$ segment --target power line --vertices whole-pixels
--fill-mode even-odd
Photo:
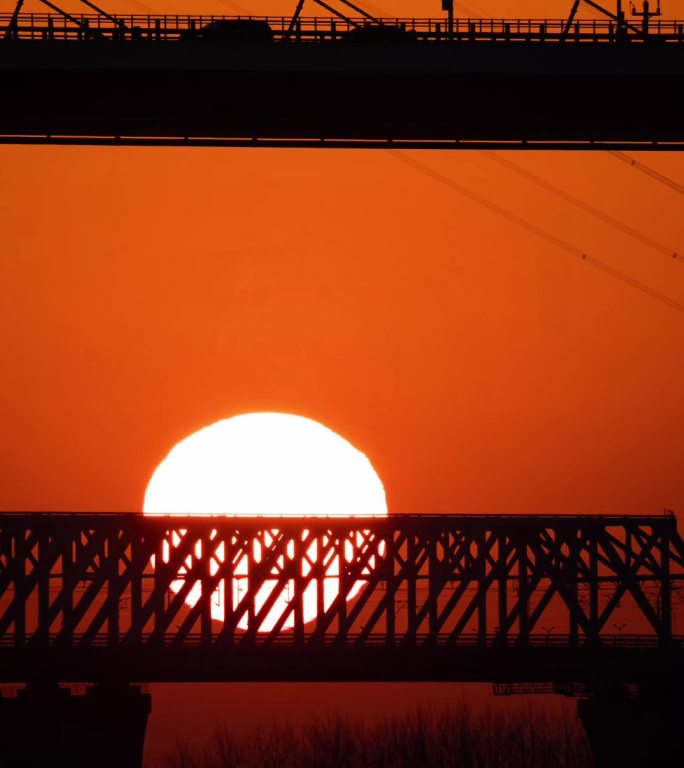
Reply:
[[[482,153],[490,159],[500,164],[531,182],[567,201],[598,219],[620,230],[626,234],[663,254],[676,260],[682,265],[681,254],[646,234],[615,218],[568,192],[558,187],[539,176],[523,168],[517,164],[503,157],[497,152],[482,149]]]
[[[625,153],[618,151],[610,151],[611,155],[623,162],[638,170],[672,189],[680,194],[684,194],[684,185],[683,185],[645,164],[640,161],[634,159]]]
[[[571,255],[580,259],[614,278],[676,310],[684,313],[684,304],[654,289],[601,260],[588,254],[565,240],[560,238],[526,219],[499,205],[437,171],[425,165],[399,150],[389,150],[393,155],[404,163],[493,212]]]

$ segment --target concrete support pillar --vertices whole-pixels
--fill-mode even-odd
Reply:
[[[95,685],[87,689],[84,695],[72,696],[69,690],[54,684],[39,683],[29,685],[15,697],[0,698],[0,742],[3,746],[1,763],[4,768],[34,768],[41,765],[56,768],[119,768],[123,766],[141,768],[145,731],[151,707],[151,695],[141,692],[140,687],[123,684]]]
[[[684,697],[670,682],[666,684],[649,685],[633,697],[624,685],[616,684],[598,689],[592,699],[578,700],[578,714],[587,734],[594,759],[595,768],[680,768],[684,752]]]

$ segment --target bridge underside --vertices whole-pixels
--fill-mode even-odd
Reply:
[[[530,44],[461,42],[458,46],[422,45],[245,45],[148,43],[7,41],[0,44],[0,82],[3,94],[0,140],[5,143],[114,144],[415,148],[680,149],[684,147],[684,106],[678,96],[684,85],[684,66],[679,45]]]
[[[233,648],[190,646],[171,647],[139,646],[134,649],[124,647],[68,647],[0,648],[0,668],[3,682],[16,683],[44,679],[73,683],[114,680],[145,682],[446,682],[549,683],[562,686],[576,683],[590,685],[607,679],[643,685],[659,679],[684,679],[684,665],[680,648],[671,652],[663,649],[621,648],[569,649],[565,646],[538,645],[518,648],[465,647],[403,648],[379,646],[264,647],[260,645]]]

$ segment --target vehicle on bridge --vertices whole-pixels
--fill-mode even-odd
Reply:
[[[225,42],[272,42],[274,38],[273,31],[267,21],[254,19],[223,19],[210,22],[199,29],[189,29],[182,32],[179,39],[183,41],[190,40],[197,40]]]

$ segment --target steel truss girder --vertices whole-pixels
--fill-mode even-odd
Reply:
[[[606,631],[627,599],[640,642],[654,641],[659,646],[672,645],[672,596],[684,577],[684,547],[671,517],[401,517],[365,520],[144,518],[136,515],[43,515],[0,516],[0,646],[57,645],[90,648],[104,642],[111,646],[171,645],[242,646],[365,644],[498,647],[511,644],[535,646],[547,616],[557,623],[546,631],[546,641],[572,646],[617,640]],[[223,622],[212,614],[212,598],[223,595]],[[315,595],[314,615],[305,602]],[[332,598],[324,589],[332,583]]]

